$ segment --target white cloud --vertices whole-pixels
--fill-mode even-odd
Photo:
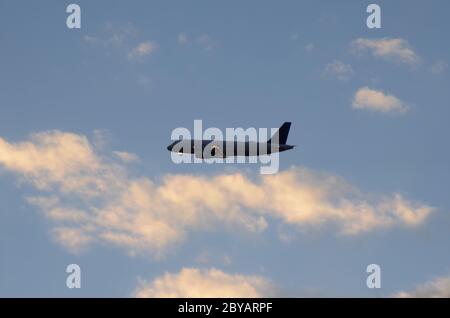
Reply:
[[[396,297],[407,298],[450,298],[450,276],[442,276],[435,279],[420,285],[415,288],[417,289],[410,291],[404,291],[400,292],[395,295]]]
[[[86,43],[104,45],[102,46],[120,48],[124,46],[128,46],[130,42],[136,38],[138,34],[137,28],[130,24],[118,27],[111,24],[106,24],[95,36],[91,35],[84,35],[83,39]]]
[[[344,62],[337,60],[335,60],[330,63],[326,65],[323,74],[328,77],[332,77],[336,78],[341,81],[345,81],[350,79],[354,74],[354,71],[351,65],[343,63]]]
[[[401,62],[412,65],[419,63],[420,59],[411,46],[407,40],[399,38],[387,38],[377,39],[359,38],[351,42],[352,48],[358,53],[368,52],[367,51],[371,52],[373,56],[387,60]]]
[[[53,222],[53,233],[57,241],[75,252],[92,244],[106,244],[122,248],[131,254],[149,254],[156,257],[163,256],[172,247],[182,242],[191,230],[201,231],[224,228],[234,232],[239,229],[252,233],[260,233],[266,229],[271,219],[296,228],[317,228],[327,224],[333,225],[341,235],[354,235],[395,226],[414,227],[425,221],[433,209],[427,205],[407,200],[400,194],[383,195],[365,194],[339,177],[300,167],[294,167],[274,175],[253,177],[240,173],[227,173],[214,176],[188,175],[164,175],[158,183],[147,177],[131,177],[122,161],[95,148],[85,136],[57,131],[32,134],[29,140],[13,144],[0,137],[0,167],[17,174],[22,182],[33,185],[41,193],[28,197],[28,202],[40,208],[45,216]]]
[[[371,89],[368,87],[361,87],[355,94],[352,104],[353,108],[357,109],[361,109],[384,113],[404,113],[408,110],[408,106],[402,101],[393,95],[389,95],[377,90]]]
[[[107,50],[113,49],[121,54],[131,62],[142,62],[147,57],[155,52],[159,48],[159,44],[157,42],[148,40],[143,41],[139,39],[139,33],[136,27],[131,24],[123,26],[114,26],[111,24],[107,24],[95,35],[84,35],[83,38],[84,42],[91,45],[95,45]]]
[[[188,37],[186,33],[180,33],[178,36],[178,43],[182,45],[187,44],[188,42]]]
[[[6,168],[21,175],[25,180],[30,182],[37,188],[41,190],[50,190],[56,183],[63,192],[72,192],[89,194],[106,186],[101,178],[97,178],[96,173],[105,169],[97,155],[86,137],[74,134],[58,132],[43,132],[32,135],[29,141],[16,144],[9,143],[0,138],[0,164]]]
[[[123,151],[113,151],[114,155],[115,155],[125,163],[129,163],[138,162],[140,161],[139,157],[135,154]]]
[[[72,253],[77,254],[83,251],[87,248],[90,243],[94,241],[94,238],[81,228],[77,228],[61,226],[53,229],[52,232],[53,236],[58,243],[72,252]]]
[[[151,282],[142,281],[133,296],[147,298],[201,298],[205,297],[214,298],[250,298],[269,297],[274,295],[274,288],[271,282],[267,279],[261,276],[253,275],[230,274],[214,268],[208,269],[184,268],[179,272],[174,274],[168,273],[156,278]]]
[[[135,47],[129,51],[128,56],[129,59],[135,61],[139,61],[153,53],[159,48],[159,46],[156,42],[152,41],[145,41],[140,43]]]

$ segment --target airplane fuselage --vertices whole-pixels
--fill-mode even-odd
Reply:
[[[179,140],[174,142],[166,148],[170,151],[176,152],[180,154],[194,154],[198,157],[202,158],[209,157],[220,157],[224,158],[230,156],[252,156],[269,155],[276,152],[282,152],[293,148],[294,146],[283,144],[273,144],[269,142],[253,142],[249,141],[245,142],[234,141],[198,140],[187,139],[185,140]]]

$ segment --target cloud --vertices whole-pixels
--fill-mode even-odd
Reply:
[[[215,45],[215,43],[212,39],[208,34],[204,33],[196,37],[195,40],[196,43],[201,46],[206,50],[208,51],[213,49]]]
[[[412,65],[418,64],[420,60],[419,56],[415,52],[408,42],[407,40],[399,38],[387,38],[377,39],[359,38],[351,42],[351,46],[357,54],[358,53],[370,52],[374,57],[381,58],[385,60],[394,61],[400,62]]]
[[[99,149],[105,148],[103,147],[108,144],[111,139],[111,136],[109,131],[105,129],[95,129],[93,132],[93,141],[94,147],[96,147]]]
[[[411,291],[404,291],[400,292],[395,295],[396,297],[407,298],[450,298],[450,276],[442,276],[435,279],[418,286],[417,286],[415,290]]]
[[[274,294],[274,289],[272,283],[267,279],[261,276],[253,275],[229,274],[214,268],[208,269],[184,268],[179,272],[174,274],[168,273],[156,278],[151,282],[142,281],[133,295],[137,297],[154,298],[201,298],[205,297],[214,298],[252,298],[269,297]]]
[[[84,194],[105,187],[102,178],[98,178],[96,174],[104,169],[99,157],[95,153],[90,143],[86,137],[74,134],[57,132],[43,132],[32,135],[29,141],[16,144],[11,144],[0,138],[0,164],[6,168],[21,175],[27,181],[31,183],[40,190],[50,190],[56,183],[61,191],[69,193],[75,192]]]
[[[95,37],[87,35],[85,35],[84,37],[83,35],[83,40],[88,43],[97,43],[98,41],[99,40]]]
[[[310,52],[311,51],[315,48],[315,45],[312,43],[310,43],[305,46],[306,51]]]
[[[129,51],[128,56],[129,60],[136,61],[140,61],[144,58],[155,52],[159,47],[159,46],[156,42],[152,41],[145,41],[140,43]]]
[[[84,35],[83,39],[86,43],[93,44],[101,45],[107,47],[113,47],[120,48],[125,46],[129,46],[131,41],[134,41],[137,37],[139,32],[136,27],[131,24],[119,27],[108,23],[95,35]]]
[[[129,163],[138,162],[140,161],[139,157],[135,154],[127,152],[121,151],[113,151],[114,155],[115,155],[125,163]]]
[[[355,94],[353,100],[352,105],[354,109],[361,109],[384,113],[404,113],[408,111],[408,106],[402,101],[393,95],[386,94],[381,91],[371,89],[368,87],[361,87]]]
[[[139,33],[136,27],[131,24],[123,26],[114,26],[111,24],[107,24],[95,35],[83,35],[83,41],[90,45],[95,45],[109,50],[112,49],[122,54],[131,62],[142,62],[147,57],[155,52],[159,48],[159,44],[157,42],[148,40],[139,40]]]
[[[341,81],[346,81],[350,79],[354,74],[354,71],[351,65],[343,63],[344,62],[337,60],[335,60],[330,63],[326,65],[324,70],[323,73],[326,77],[332,77],[336,78]]]
[[[442,73],[446,71],[448,67],[448,63],[442,60],[439,60],[432,64],[430,69],[433,74],[438,74]]]
[[[249,176],[238,172],[215,175],[181,175],[168,174],[155,181],[147,177],[132,177],[122,159],[117,157],[117,153],[108,154],[92,145],[85,136],[61,131],[50,131],[33,134],[25,141],[12,143],[0,138],[0,167],[17,174],[22,184],[32,185],[39,192],[27,196],[27,201],[40,209],[45,217],[52,221],[54,238],[69,250],[76,252],[95,244],[109,245],[125,249],[130,255],[143,254],[151,255],[157,258],[163,256],[173,247],[184,241],[190,231],[210,231],[221,227],[233,232],[239,230],[255,234],[263,232],[272,221],[296,228],[319,228],[324,225],[331,225],[342,235],[355,235],[393,226],[414,227],[424,222],[433,210],[430,206],[405,199],[401,194],[380,195],[363,192],[339,177],[300,167],[294,167],[274,175]]]
[[[186,33],[180,33],[177,40],[180,45],[183,45],[188,43],[188,37]]]
[[[192,43],[197,46],[202,48],[207,51],[213,50],[216,45],[216,41],[212,39],[210,35],[206,33],[203,33],[196,36],[193,36],[191,41],[190,39],[186,33],[183,32],[178,34],[177,41],[179,45],[187,45],[188,43]]]

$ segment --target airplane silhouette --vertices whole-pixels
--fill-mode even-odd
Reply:
[[[243,141],[233,141],[217,140],[213,139],[207,140],[180,139],[175,141],[167,147],[168,150],[179,154],[195,154],[196,157],[201,158],[225,158],[231,156],[254,156],[267,155],[278,152],[282,152],[293,148],[296,146],[286,144],[291,124],[291,122],[284,122],[281,127],[277,130],[271,138],[265,142]]]

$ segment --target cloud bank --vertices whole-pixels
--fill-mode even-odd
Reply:
[[[55,240],[71,251],[78,252],[93,244],[98,244],[119,247],[131,254],[149,254],[155,257],[163,256],[170,248],[183,242],[190,231],[210,231],[224,228],[232,231],[241,230],[256,234],[264,231],[272,221],[298,228],[319,228],[324,225],[331,225],[340,235],[355,235],[393,226],[414,227],[424,222],[433,210],[431,206],[406,199],[399,193],[380,195],[363,192],[340,177],[315,171],[301,167],[294,167],[275,175],[265,176],[259,175],[253,176],[237,172],[215,175],[165,175],[156,180],[145,177],[132,177],[125,162],[114,153],[106,154],[96,147],[83,135],[58,131],[49,131],[32,134],[28,140],[15,143],[0,138],[0,167],[17,175],[21,183],[34,187],[33,195],[27,195],[27,201],[38,208],[53,223],[52,232]]]
[[[402,291],[395,295],[396,297],[407,298],[450,298],[450,276],[442,276],[435,279],[418,286],[417,286],[415,290],[409,291]]]
[[[166,273],[150,282],[146,282],[142,281],[134,294],[135,297],[146,298],[201,298],[205,297],[214,298],[248,298],[269,297],[274,294],[272,283],[267,279],[261,276],[253,275],[229,274],[217,269],[213,268],[205,270],[194,268],[184,268],[179,272],[174,274]]]

